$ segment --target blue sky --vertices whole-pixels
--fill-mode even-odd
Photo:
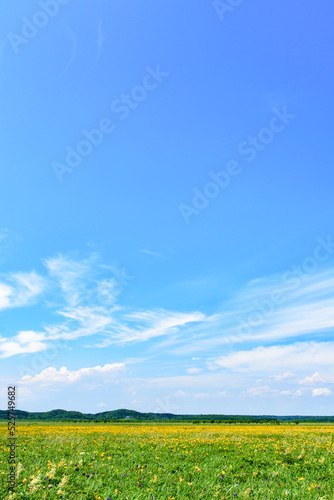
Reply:
[[[1,5],[0,86],[2,149],[0,243],[0,341],[2,408],[6,407],[6,384],[17,383],[19,408],[36,412],[59,408],[93,412],[120,408],[173,413],[306,414],[333,415],[334,380],[333,295],[334,276],[333,187],[333,62],[332,3],[293,5],[289,2],[204,1],[172,0],[167,2],[32,0]]]

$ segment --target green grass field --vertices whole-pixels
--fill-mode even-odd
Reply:
[[[17,423],[16,476],[15,493],[8,493],[7,479],[9,450],[6,425],[0,425],[1,447],[1,499],[58,499],[69,500],[148,499],[163,500],[248,498],[253,499],[334,499],[334,483],[333,478],[334,460],[333,425],[248,425],[136,424],[132,423],[111,425],[95,424]]]

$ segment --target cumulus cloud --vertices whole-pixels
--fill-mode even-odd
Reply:
[[[306,377],[302,380],[299,381],[299,384],[304,385],[311,385],[316,383],[317,382],[325,382],[325,380],[321,378],[318,372],[317,372],[310,376],[311,377]]]
[[[32,331],[22,331],[16,336],[11,339],[0,338],[0,358],[6,358],[14,355],[21,354],[31,354],[43,351],[47,348],[47,344],[44,342],[45,338],[43,333],[40,333]]]
[[[107,364],[103,366],[98,366],[87,368],[82,368],[76,371],[71,371],[66,368],[68,367],[62,367],[58,370],[54,367],[50,367],[45,369],[35,376],[27,375],[23,376],[20,383],[31,384],[39,383],[42,385],[48,385],[57,383],[70,384],[79,381],[84,377],[88,377],[93,375],[102,374],[106,375],[114,373],[125,368],[124,363],[114,363],[112,364]]]
[[[318,389],[313,389],[312,394],[313,397],[320,396],[328,396],[332,394],[331,390],[327,388],[316,388]]]
[[[310,367],[316,370],[321,366],[333,364],[334,343],[301,342],[287,345],[264,346],[276,339],[302,335],[314,331],[321,332],[334,325],[334,315],[332,303],[328,296],[334,281],[334,271],[317,272],[304,278],[296,289],[292,287],[290,281],[277,276],[255,280],[246,285],[234,298],[224,304],[224,311],[220,311],[210,317],[199,311],[179,312],[161,308],[138,311],[120,304],[120,294],[131,278],[122,271],[115,272],[113,266],[102,265],[96,253],[82,260],[67,255],[59,254],[43,261],[46,272],[45,278],[34,272],[10,274],[0,284],[0,309],[32,304],[46,291],[54,295],[52,313],[54,317],[34,339],[24,343],[19,335],[0,339],[0,356],[7,357],[12,355],[37,352],[46,348],[50,342],[60,339],[73,340],[94,335],[94,340],[85,347],[105,348],[111,345],[144,342],[157,339],[154,344],[150,343],[151,352],[168,351],[176,356],[197,350],[192,359],[196,361],[205,350],[214,349],[214,353],[224,344],[224,354],[211,362],[211,367],[227,369],[233,372],[262,372],[258,376],[263,377],[268,371],[271,379],[278,381],[294,377],[292,370],[296,371]],[[232,351],[247,338],[239,333],[246,324],[251,327],[250,342],[261,342],[261,347],[225,354],[229,345]],[[279,286],[285,299],[279,306],[264,308],[265,301],[279,290]],[[255,308],[263,314],[259,324],[252,324],[252,313]],[[199,373],[200,368],[190,366],[187,370],[190,375]]]

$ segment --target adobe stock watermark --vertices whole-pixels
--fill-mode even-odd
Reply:
[[[223,339],[223,343],[228,353],[231,354],[235,352],[234,347],[236,342],[240,342],[250,340],[252,334],[256,328],[263,324],[274,315],[278,308],[288,300],[292,292],[297,290],[301,286],[303,281],[309,277],[318,270],[320,263],[327,261],[334,253],[334,242],[329,234],[326,238],[318,237],[317,242],[312,255],[305,258],[301,264],[297,266],[295,265],[281,275],[281,279],[282,285],[273,290],[264,300],[257,300],[253,301],[251,310],[242,317],[238,318],[240,322],[235,334]]]
[[[104,139],[115,131],[116,126],[111,118],[105,117],[100,120],[97,127],[89,130],[83,129],[81,133],[83,137],[74,147],[69,145],[65,147],[66,153],[64,162],[53,161],[51,165],[59,182],[63,182],[63,176],[70,173],[82,163],[83,159],[88,157],[93,153],[94,149],[98,147],[103,143]],[[142,80],[141,84],[134,86],[128,94],[123,94],[118,98],[113,100],[110,107],[113,114],[117,116],[120,121],[127,119],[136,108],[147,98],[148,94],[156,89],[169,75],[169,73],[161,70],[159,63],[154,69],[150,66],[145,66],[146,73]]]
[[[221,22],[225,20],[225,15],[228,14],[233,13],[236,8],[237,7],[243,3],[244,3],[244,0],[224,0],[226,1],[218,0],[214,0],[212,4]]]
[[[251,305],[252,309],[244,317],[240,317],[240,324],[237,330],[238,333],[234,336],[242,340],[246,340],[255,331],[253,330],[266,322],[271,317],[272,317],[280,306],[287,302],[292,292],[298,290],[304,281],[317,271],[321,263],[325,262],[334,254],[334,242],[329,234],[326,238],[318,237],[317,242],[312,255],[305,258],[299,266],[294,265],[287,271],[282,274],[281,279],[281,285],[274,289],[264,300],[255,300]]]
[[[73,0],[40,0],[38,3],[41,9],[36,11],[30,20],[26,17],[21,18],[22,24],[20,34],[13,32],[7,32],[7,38],[16,54],[19,52],[21,46],[29,43],[32,39],[36,37],[40,29],[44,28],[52,18],[56,17],[63,5],[66,5]]]
[[[209,204],[211,199],[216,198],[230,183],[232,178],[238,176],[242,171],[241,160],[231,160],[226,163],[225,169],[217,172],[209,172],[210,181],[206,183],[201,191],[197,188],[193,188],[193,196],[191,204],[182,203],[177,206],[186,224],[189,224],[191,216],[199,215]],[[289,113],[286,106],[281,109],[273,108],[273,115],[269,121],[268,126],[260,129],[257,134],[253,136],[249,136],[244,140],[240,142],[237,148],[237,152],[249,163],[253,162],[259,154],[267,148],[274,140],[277,135],[283,132],[292,120],[296,118],[296,115]]]

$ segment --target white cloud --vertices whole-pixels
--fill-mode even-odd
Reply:
[[[54,312],[58,319],[46,326],[41,337],[22,343],[22,336],[0,339],[0,350],[2,357],[44,350],[48,342],[58,339],[74,340],[82,337],[95,336],[94,347],[106,347],[113,344],[123,345],[132,342],[145,342],[163,336],[161,341],[150,345],[151,353],[163,350],[176,355],[181,355],[193,351],[199,354],[206,350],[213,349],[217,352],[219,347],[224,344],[225,355],[211,363],[211,367],[243,372],[248,370],[272,373],[271,378],[277,381],[294,376],[290,371],[308,367],[307,363],[316,370],[320,366],[329,365],[334,352],[334,343],[305,342],[288,345],[265,347],[266,343],[292,336],[297,336],[314,331],[321,332],[334,324],[334,309],[328,296],[334,281],[334,274],[332,270],[307,276],[295,290],[290,283],[277,276],[252,281],[231,300],[224,304],[224,311],[209,317],[199,311],[182,312],[159,309],[139,311],[121,306],[118,301],[120,293],[129,280],[116,275],[111,266],[101,266],[97,254],[80,261],[60,254],[44,261],[48,275],[45,279],[33,272],[12,274],[6,283],[0,283],[0,308],[31,304],[47,288],[56,296]],[[252,326],[249,337],[235,333],[241,325],[249,325],[251,315],[256,309],[263,312],[259,326]],[[252,342],[260,340],[263,345],[254,349],[234,352],[235,346],[245,341]],[[266,303],[281,288],[284,301],[280,306],[271,306]],[[188,374],[200,373],[198,367],[189,367]],[[193,356],[195,362],[200,356]],[[226,353],[230,346],[232,352]]]
[[[332,393],[330,389],[326,388],[316,388],[318,389],[313,389],[312,394],[313,397],[320,396],[328,396]]]
[[[309,385],[313,384],[317,382],[325,382],[325,380],[321,378],[318,372],[317,372],[313,375],[309,377],[306,377],[302,380],[299,381],[299,384],[304,385]]]
[[[235,349],[238,344],[248,342],[267,343],[285,339],[304,336],[313,332],[320,333],[334,327],[334,312],[332,296],[332,292],[334,285],[334,268],[307,274],[301,280],[292,272],[253,280],[240,289],[233,299],[224,303],[223,310],[212,317],[210,322],[200,323],[191,331],[192,343],[188,342],[188,338],[179,340],[180,345],[172,352],[182,354],[212,350],[220,346],[231,351]]]
[[[294,377],[295,376],[294,374],[290,372],[286,372],[286,373],[278,375],[272,375],[268,378],[272,378],[278,381],[285,379]]]
[[[258,386],[256,387],[252,387],[245,391],[245,394],[251,396],[256,396],[264,394],[271,393],[279,392],[278,390],[274,389],[272,389],[268,386]]]
[[[7,283],[0,282],[0,309],[12,308],[25,306],[33,304],[35,300],[45,289],[45,280],[35,272],[31,272],[29,273],[12,273],[7,275]]]
[[[40,341],[44,340],[44,335],[43,333],[39,333],[32,331],[22,331],[16,336],[16,340],[21,344],[27,344],[33,342]]]
[[[181,313],[159,309],[151,311],[137,311],[123,314],[121,320],[118,324],[113,326],[113,331],[108,342],[106,339],[106,345],[118,341],[122,342],[141,341],[146,341],[155,337],[173,334],[178,332],[180,328],[190,323],[204,321],[206,317],[204,314],[198,312],[190,313]]]
[[[209,393],[197,393],[192,396],[196,399],[203,399],[212,398],[214,399],[226,396],[227,395],[227,391],[219,391],[221,392]]]
[[[99,402],[97,406],[100,407],[105,407],[108,405],[106,403],[102,402],[100,402],[100,404]]]
[[[215,393],[214,392],[214,396],[217,397],[221,397],[226,395],[227,393],[227,391],[223,391]]]
[[[140,250],[141,252],[154,257],[158,258],[162,258],[164,257],[163,254],[149,250],[145,249],[142,249]]]
[[[194,394],[194,398],[198,399],[202,399],[210,397],[209,396],[209,394],[207,393],[196,393],[198,394]]]
[[[5,284],[0,282],[0,310],[3,309],[10,307],[10,298],[13,293],[13,289],[9,286]]]
[[[286,396],[294,396],[299,397],[303,395],[302,391],[300,390],[295,391],[294,393],[288,390],[284,390],[280,392],[281,395]]]
[[[44,289],[48,284],[48,293],[52,292],[55,297],[51,303],[55,314],[64,319],[45,326],[42,340],[49,342],[59,339],[74,340],[86,336],[99,335],[99,340],[93,347],[105,347],[115,343],[122,344],[130,342],[146,341],[159,336],[168,336],[169,341],[183,329],[191,324],[206,321],[205,315],[199,312],[181,313],[162,309],[138,311],[120,306],[117,302],[119,294],[132,278],[114,266],[101,265],[95,253],[87,259],[79,261],[64,255],[60,254],[55,257],[43,260],[48,274],[48,278],[43,278],[35,273],[19,273],[10,275],[8,279],[11,283],[0,283],[0,309],[33,303],[33,301]],[[4,357],[24,353],[35,352],[45,349],[47,345],[40,343],[21,346],[22,337],[2,338],[2,349]]]
[[[325,366],[332,367],[334,356],[334,342],[300,342],[288,345],[279,345],[267,347],[261,346],[250,350],[233,353],[216,359],[214,363],[220,367],[242,372],[270,372],[278,370],[282,368],[306,369],[311,366],[315,367],[320,366]]]
[[[6,358],[14,355],[21,354],[31,354],[43,351],[47,348],[47,344],[44,342],[44,334],[31,331],[21,331],[18,335],[11,339],[0,338],[0,358]]]
[[[187,369],[187,372],[190,374],[194,374],[198,373],[202,371],[202,369],[197,367],[195,367]]]
[[[80,303],[83,294],[86,290],[87,282],[91,276],[91,266],[94,256],[92,259],[79,262],[66,256],[59,254],[58,256],[44,260],[44,264],[55,283],[58,283],[65,298],[68,304],[73,307]]]
[[[10,280],[14,283],[15,295],[13,302],[13,307],[22,306],[28,304],[31,300],[35,298],[43,292],[45,288],[45,279],[33,271],[29,273],[15,273],[10,275]]]
[[[48,385],[58,383],[70,384],[78,381],[85,377],[87,377],[98,374],[111,374],[120,370],[124,369],[125,365],[122,363],[114,363],[112,364],[107,364],[103,366],[97,366],[89,368],[82,368],[76,371],[71,371],[64,367],[63,367],[58,370],[56,368],[52,367],[47,368],[35,376],[28,375],[22,376],[21,383],[31,384],[40,383],[43,385]]]

